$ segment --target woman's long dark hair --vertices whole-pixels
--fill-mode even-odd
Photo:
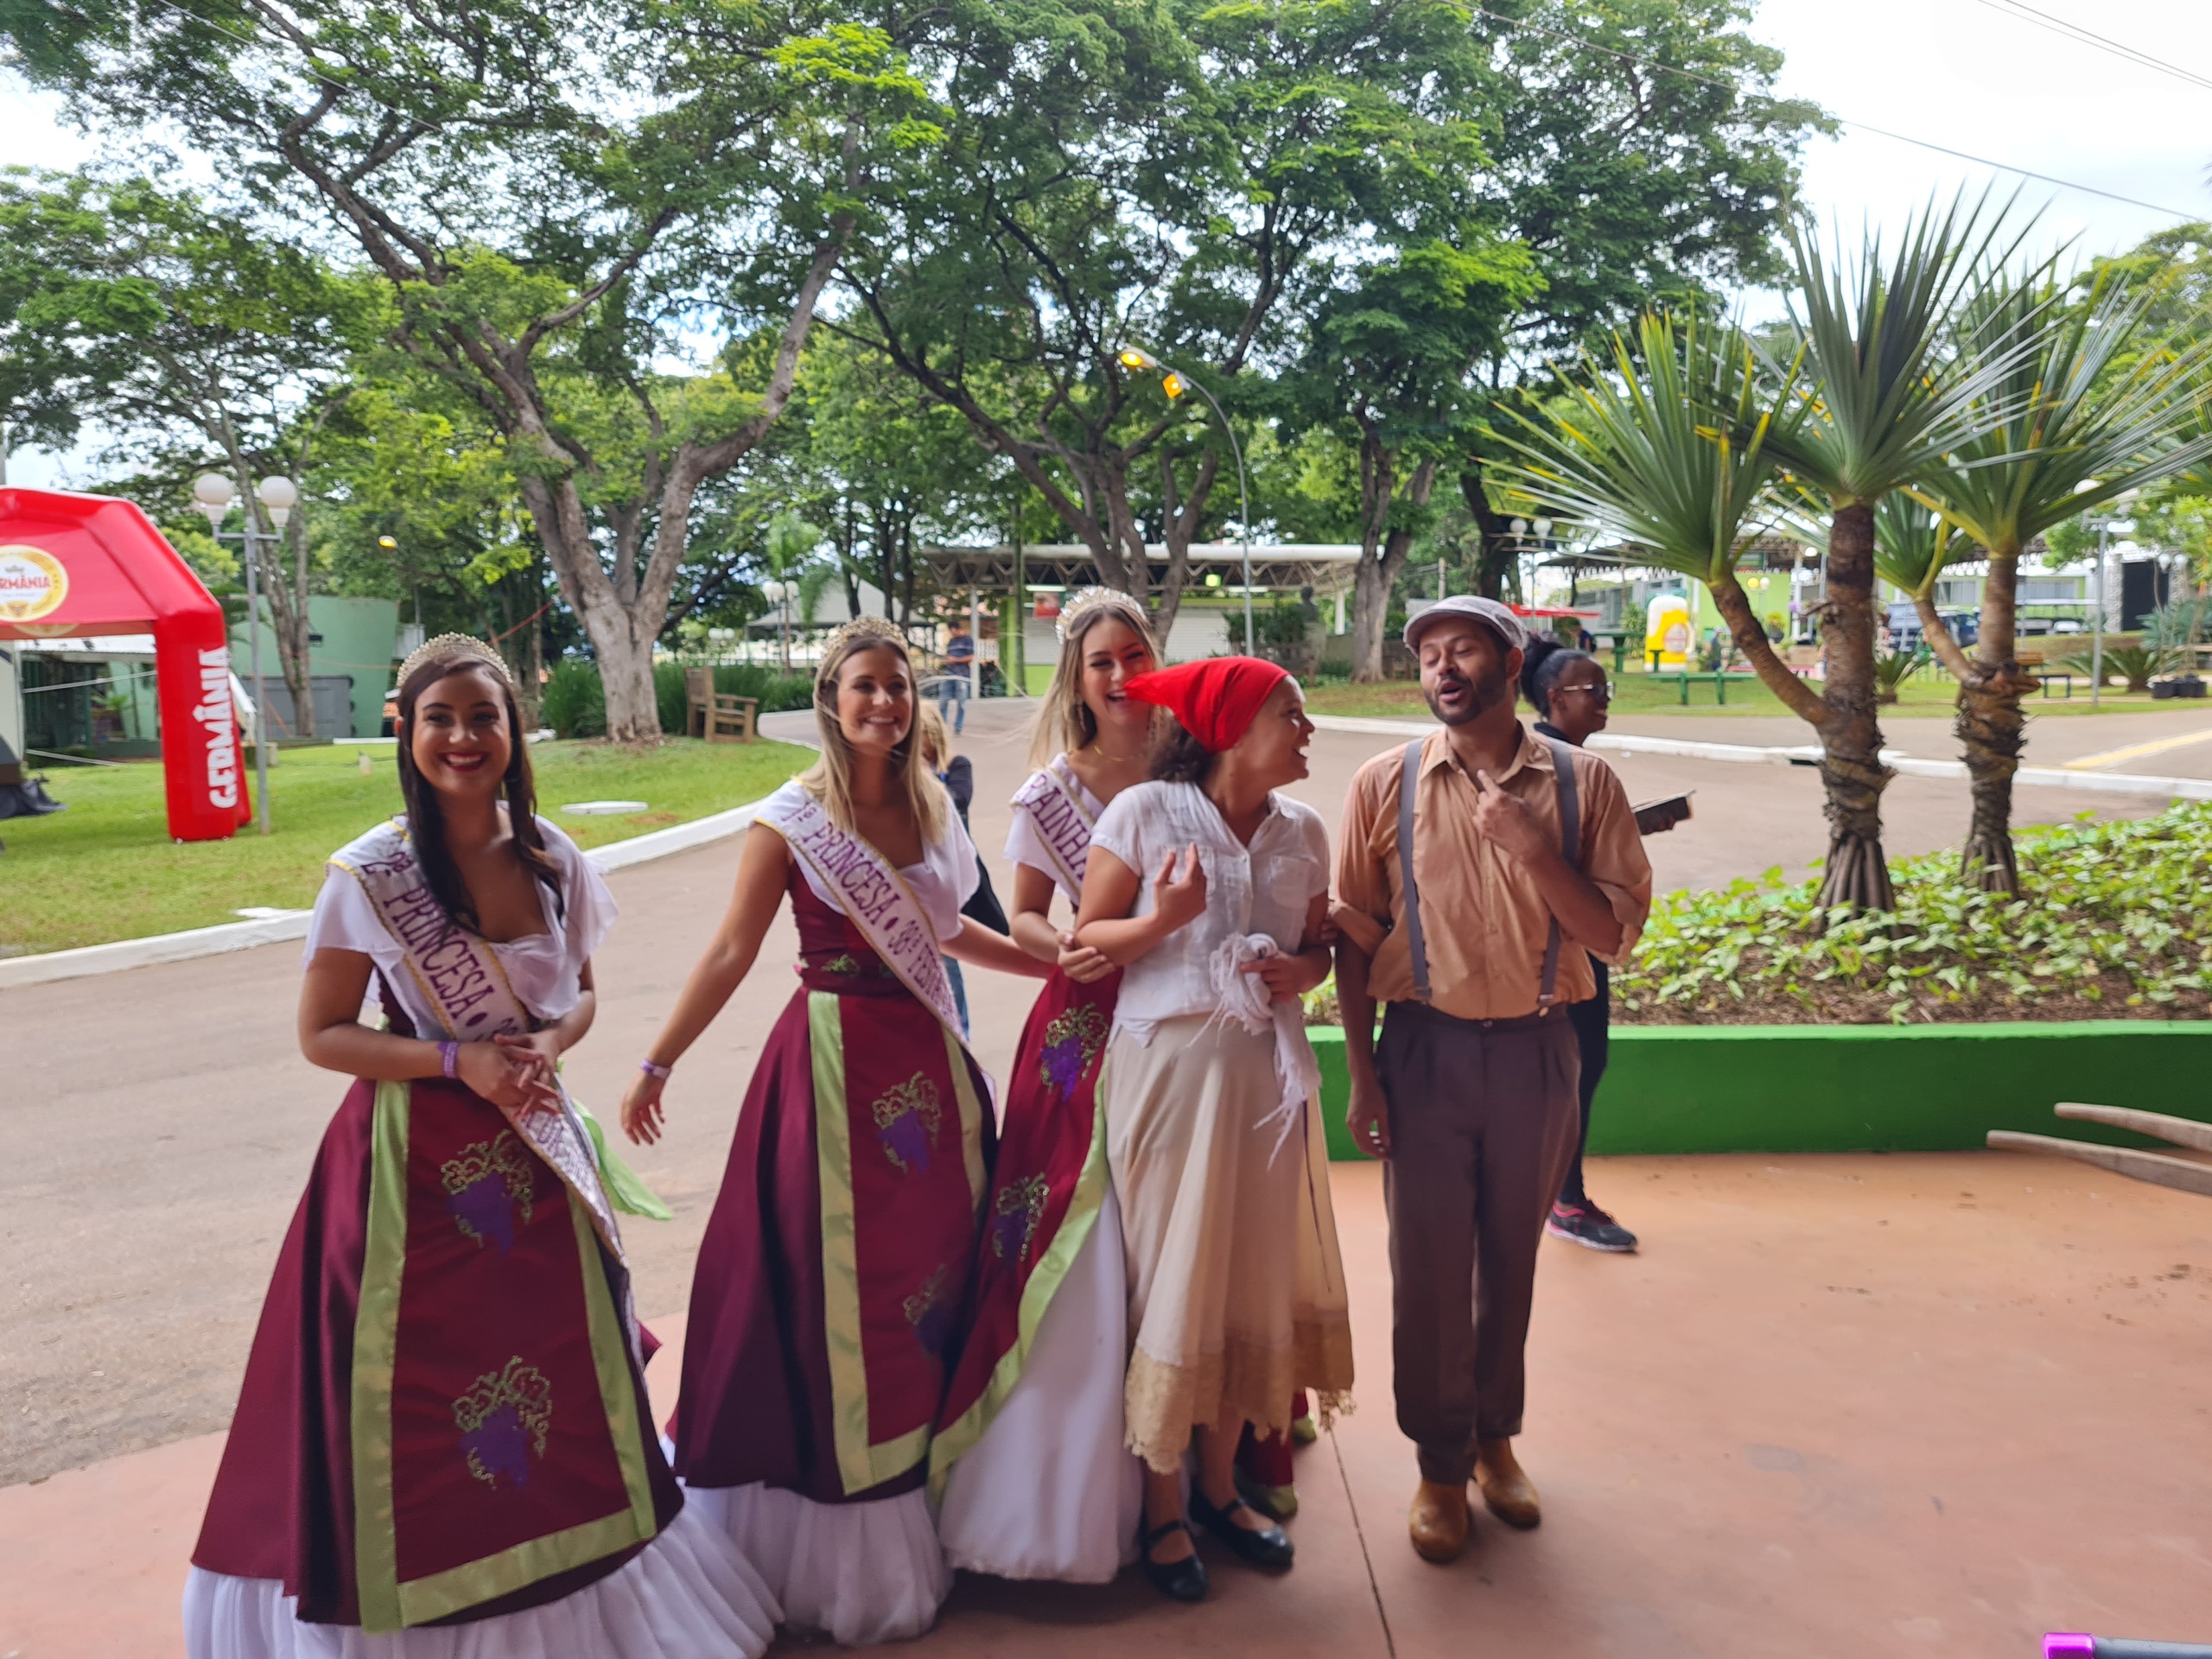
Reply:
[[[1594,661],[1586,652],[1564,645],[1554,639],[1535,638],[1524,647],[1522,671],[1519,681],[1521,691],[1533,709],[1541,716],[1549,719],[1551,693],[1560,677],[1573,663]]]
[[[416,855],[429,887],[449,920],[464,929],[480,935],[480,923],[447,843],[442,809],[436,790],[423,780],[412,759],[415,709],[423,693],[445,677],[473,669],[483,671],[499,686],[511,745],[511,758],[503,779],[514,853],[520,864],[552,893],[556,914],[566,913],[559,868],[544,846],[537,823],[534,780],[514,695],[504,675],[484,658],[464,651],[434,655],[418,665],[398,688],[397,728],[398,778]]]

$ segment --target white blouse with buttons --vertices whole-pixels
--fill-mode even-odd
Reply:
[[[1267,933],[1287,953],[1300,950],[1312,899],[1327,891],[1330,856],[1325,824],[1315,809],[1277,793],[1269,795],[1268,810],[1248,846],[1239,842],[1199,785],[1153,781],[1127,789],[1107,805],[1092,836],[1091,848],[1109,852],[1138,874],[1138,895],[1132,914],[1141,917],[1154,910],[1152,883],[1170,851],[1179,858],[1195,843],[1207,880],[1208,909],[1126,968],[1116,1005],[1115,1027],[1142,1033],[1161,1020],[1217,1010],[1209,970],[1209,960],[1226,940],[1255,933]]]

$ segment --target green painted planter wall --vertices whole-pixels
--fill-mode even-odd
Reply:
[[[2056,1102],[2074,1101],[2133,1107],[2212,1122],[2212,1023],[2116,1020],[1910,1027],[1614,1027],[1608,1068],[1593,1109],[1589,1150],[1595,1154],[1736,1152],[1942,1151],[1982,1147],[1988,1129],[2022,1130],[2142,1147],[2159,1143],[2051,1116]],[[1321,1071],[1331,1158],[1361,1160],[1342,1121],[1349,1095],[1341,1030],[1318,1027],[1312,1032]]]

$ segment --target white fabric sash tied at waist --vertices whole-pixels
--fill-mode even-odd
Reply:
[[[1262,976],[1244,971],[1247,964],[1287,955],[1270,935],[1255,933],[1226,938],[1208,961],[1209,979],[1218,1005],[1207,1024],[1234,1022],[1253,1036],[1274,1028],[1275,1071],[1283,1093],[1277,1108],[1255,1127],[1276,1126],[1279,1134],[1268,1160],[1272,1163],[1295,1129],[1300,1128],[1308,1103],[1318,1097],[1321,1081],[1317,1060],[1306,1032],[1300,1000],[1274,1001]]]

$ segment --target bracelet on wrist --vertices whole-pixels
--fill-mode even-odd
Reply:
[[[458,1060],[461,1046],[458,1041],[448,1040],[438,1044],[441,1058],[441,1075],[447,1079],[457,1078]]]
[[[643,1073],[658,1079],[666,1080],[672,1073],[672,1067],[658,1064],[648,1058],[640,1062],[639,1069]]]

